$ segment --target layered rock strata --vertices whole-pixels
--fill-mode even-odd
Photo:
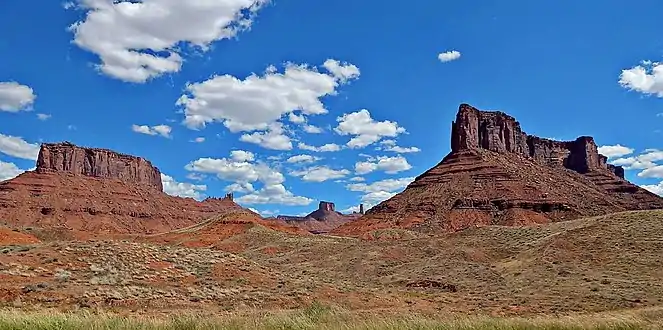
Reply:
[[[209,198],[201,202],[193,199],[169,196],[163,192],[160,171],[147,160],[102,149],[79,147],[67,142],[55,144],[45,144],[41,147],[35,171],[26,172],[13,179],[0,183],[0,225],[58,228],[95,234],[149,234],[167,231],[192,225],[212,216],[243,209],[229,198]]]
[[[622,211],[663,208],[663,199],[625,180],[623,168],[607,164],[607,158],[599,154],[593,137],[584,136],[572,141],[555,141],[526,134],[514,118],[502,112],[487,112],[462,104],[452,125],[451,152],[437,165],[416,178],[404,191],[372,208],[359,220],[339,227],[334,233],[356,235],[383,228],[405,228],[433,232],[452,232],[472,227],[488,225],[523,225],[567,220]]]

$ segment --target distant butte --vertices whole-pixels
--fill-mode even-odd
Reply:
[[[355,220],[361,216],[361,213],[355,213],[346,215],[336,211],[335,204],[331,202],[321,201],[319,204],[318,209],[303,217],[280,215],[275,218],[275,219],[283,222],[288,225],[294,226],[308,231],[314,233],[326,233],[344,224]],[[363,211],[363,204],[361,207]]]
[[[359,220],[341,226],[332,233],[350,235],[363,235],[376,229],[399,228],[435,233],[457,231],[473,227],[489,225],[517,226],[568,220],[623,211],[663,208],[663,198],[624,180],[624,168],[607,164],[607,157],[599,154],[593,137],[584,136],[572,141],[555,141],[526,134],[516,119],[500,111],[481,111],[467,104],[462,104],[452,125],[451,152],[437,165],[416,178],[404,191],[372,208]]]
[[[147,160],[105,149],[79,147],[69,142],[43,144],[40,149],[36,169],[22,174],[15,178],[0,183],[0,221],[7,225],[63,229],[94,234],[151,234],[194,225],[205,219],[232,211],[245,211],[230,198],[209,198],[201,202],[192,199],[169,196],[162,191],[161,172]],[[247,211],[258,218],[257,214]]]

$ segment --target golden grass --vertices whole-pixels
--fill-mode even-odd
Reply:
[[[78,312],[74,313],[48,312],[25,312],[8,310],[0,311],[0,330],[83,330],[99,330],[103,329],[132,330],[136,329],[147,330],[219,330],[280,329],[307,330],[312,329],[380,330],[384,329],[395,330],[444,330],[449,329],[472,330],[574,330],[579,329],[616,330],[663,329],[663,309],[654,309],[590,315],[581,315],[558,317],[504,318],[491,317],[400,315],[387,315],[365,314],[334,309],[315,303],[303,310],[286,312],[258,312],[241,315],[200,316],[192,315],[173,316],[169,318],[145,317],[125,317],[103,313]]]

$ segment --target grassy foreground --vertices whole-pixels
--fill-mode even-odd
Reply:
[[[107,329],[128,330],[177,330],[274,329],[316,329],[379,330],[383,329],[398,330],[456,329],[467,330],[508,330],[543,329],[547,330],[594,329],[608,330],[663,329],[663,309],[651,309],[627,312],[577,316],[553,317],[518,318],[472,317],[453,317],[439,318],[428,316],[408,315],[398,316],[364,315],[352,312],[331,309],[317,303],[304,310],[295,312],[263,313],[207,317],[189,315],[168,318],[124,317],[110,314],[43,312],[30,313],[8,310],[0,311],[0,330],[76,330],[80,329],[91,330]]]

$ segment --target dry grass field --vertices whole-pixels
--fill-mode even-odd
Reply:
[[[319,235],[301,235],[277,231],[255,224],[248,224],[234,234],[211,241],[205,227],[160,238],[139,236],[100,240],[51,240],[47,232],[26,228],[14,229],[19,240],[0,246],[0,301],[7,311],[0,313],[0,329],[338,329],[585,329],[628,329],[655,328],[660,325],[663,303],[663,211],[641,211],[522,228],[493,226],[471,229],[455,234],[428,236],[408,231],[386,230],[371,233],[373,240]],[[172,315],[196,315],[172,319]],[[257,316],[256,310],[266,311]]]

